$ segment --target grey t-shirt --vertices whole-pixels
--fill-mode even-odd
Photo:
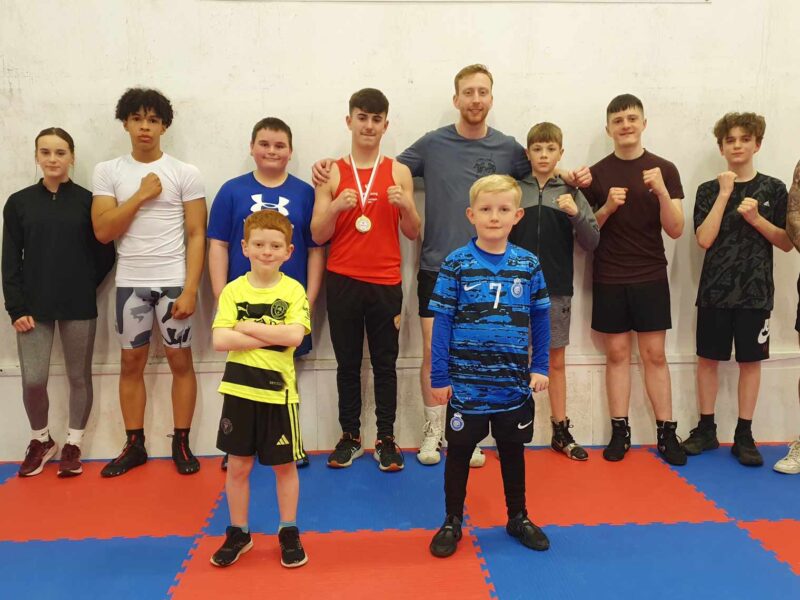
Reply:
[[[469,242],[474,235],[474,229],[465,216],[465,211],[469,204],[469,189],[478,178],[492,174],[507,174],[520,179],[530,174],[531,168],[522,146],[512,137],[489,127],[486,137],[478,139],[467,139],[458,134],[454,124],[427,133],[395,158],[408,167],[414,177],[423,177],[425,184],[425,224],[420,263],[421,270],[438,271],[445,257],[451,252]]]

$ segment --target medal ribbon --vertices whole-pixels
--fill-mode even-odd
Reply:
[[[361,182],[351,153],[350,156],[350,164],[357,187],[361,202],[362,214],[365,213],[366,203],[373,184],[377,169],[381,156],[379,152],[375,160],[369,180],[366,188],[362,189]]]

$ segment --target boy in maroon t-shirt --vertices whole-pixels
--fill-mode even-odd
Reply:
[[[644,369],[646,391],[656,414],[658,451],[668,463],[678,465],[686,464],[686,456],[676,437],[677,423],[672,420],[671,381],[665,354],[665,332],[671,328],[670,299],[666,268],[667,263],[661,233],[662,228],[673,240],[681,235],[685,223],[681,203],[683,192],[678,171],[672,163],[649,152],[642,145],[641,136],[647,124],[641,101],[633,95],[624,94],[614,98],[608,106],[606,131],[614,143],[614,152],[591,167],[593,182],[584,192],[595,213],[601,232],[599,244],[594,254],[592,328],[603,334],[606,350],[606,385],[612,428],[612,437],[602,456],[608,461],[621,461],[630,447],[631,434],[628,419],[630,387],[631,330],[636,331],[639,353]]]

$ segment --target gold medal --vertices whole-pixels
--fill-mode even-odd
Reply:
[[[365,215],[361,215],[355,222],[355,227],[357,231],[363,234],[369,232],[372,226],[371,220]]]

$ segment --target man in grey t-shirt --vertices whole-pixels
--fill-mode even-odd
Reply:
[[[492,174],[507,174],[520,179],[530,174],[530,165],[523,148],[514,138],[488,126],[486,120],[493,103],[492,89],[493,77],[484,65],[476,64],[462,68],[455,76],[453,104],[460,114],[457,122],[427,133],[395,159],[409,167],[413,176],[423,178],[425,182],[425,211],[423,240],[418,277],[419,312],[423,342],[423,359],[420,371],[420,381],[425,414],[424,434],[417,457],[422,464],[430,465],[439,463],[445,406],[436,406],[432,401],[430,384],[433,313],[428,310],[428,301],[433,290],[441,263],[450,252],[466,244],[474,235],[474,229],[464,215],[469,203],[469,189],[478,178]],[[316,186],[327,179],[328,161],[321,161],[314,165],[313,180]],[[575,173],[561,173],[582,186],[589,185],[591,179],[588,169],[584,168]],[[477,445],[469,465],[474,467],[484,466],[485,456]]]

